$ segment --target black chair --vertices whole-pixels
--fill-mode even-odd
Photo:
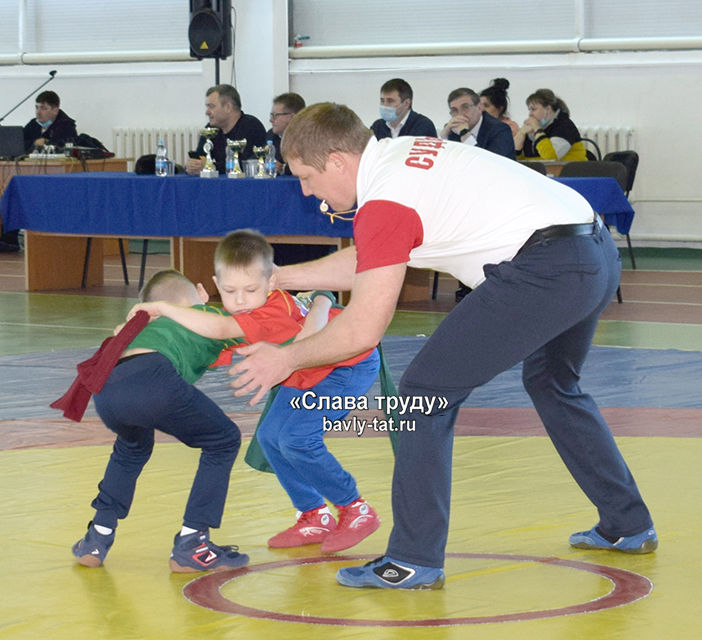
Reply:
[[[520,165],[521,164],[542,174],[543,175],[547,175],[546,166],[543,162],[537,161],[520,161]]]
[[[639,161],[639,157],[638,153],[632,150],[626,150],[624,151],[610,152],[605,155],[604,160],[622,163],[627,171],[626,186],[622,187],[628,199],[633,186]],[[633,269],[637,269],[629,234],[626,234],[626,238]]]
[[[88,273],[90,256],[93,237],[88,237],[86,241],[86,249],[84,257],[84,261],[82,277],[81,288],[86,288]],[[140,291],[143,285],[145,277],[145,269],[148,250],[148,238],[143,238],[138,289]],[[123,277],[125,285],[130,285],[129,281],[123,239],[119,237],[118,241]]]
[[[638,153],[632,150],[622,151],[610,152],[605,155],[603,160],[608,161],[619,162],[624,165],[627,170],[627,175],[626,186],[624,189],[627,199],[633,186],[639,161]]]
[[[147,154],[139,157],[135,164],[135,173],[139,175],[153,175],[155,172],[155,154]],[[149,238],[143,238],[140,267],[138,290],[140,291],[144,283],[146,262],[148,253]],[[86,288],[87,284],[88,270],[93,237],[88,237],[86,243],[81,288]],[[125,285],[129,285],[129,281],[123,239],[118,239],[122,271]],[[185,168],[176,163],[175,168],[175,174],[185,173]]]
[[[435,271],[434,270],[433,277],[432,291],[431,298],[433,300],[437,300],[439,281],[439,276],[440,276],[439,272]]]
[[[89,236],[86,240],[86,248],[84,256],[84,262],[82,275],[81,288],[86,288],[87,284],[88,271],[93,238]],[[129,285],[129,283],[123,239],[119,237],[118,241],[123,275],[125,285]]]
[[[621,162],[607,161],[597,161],[571,162],[563,166],[560,177],[614,177],[620,185],[622,189],[626,194],[627,178],[627,171],[625,166]],[[635,269],[635,264],[629,234],[626,234],[627,242],[633,267]],[[617,299],[620,304],[622,300],[621,289],[617,288]]]
[[[607,161],[593,161],[571,162],[566,163],[561,170],[560,177],[614,177],[620,185],[624,192],[627,184],[627,172],[625,167],[619,162]]]
[[[603,160],[601,151],[596,141],[590,138],[584,137],[580,139],[585,145],[586,149],[586,153],[589,161],[599,161]]]

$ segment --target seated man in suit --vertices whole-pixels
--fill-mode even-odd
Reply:
[[[380,105],[379,109],[381,117],[370,126],[377,140],[389,137],[395,138],[399,136],[423,136],[436,137],[436,128],[430,119],[412,110],[413,91],[411,87],[405,80],[397,78],[389,80],[382,85],[380,92]]]
[[[476,146],[512,159],[516,159],[513,137],[509,126],[480,109],[480,96],[469,88],[459,88],[452,91],[448,97],[448,105],[451,118],[440,134],[442,138]]]
[[[480,96],[469,88],[459,88],[452,91],[447,98],[451,118],[440,134],[442,138],[466,144],[473,145],[512,159],[516,159],[513,136],[509,126],[486,112],[480,109]],[[457,304],[472,290],[459,280],[459,287],[454,294]]]
[[[271,128],[266,133],[267,140],[272,140],[276,150],[276,169],[278,174],[285,175],[292,175],[289,168],[284,162],[280,150],[281,141],[285,130],[294,116],[306,106],[304,99],[298,93],[288,92],[276,96],[273,100],[270,116]],[[273,243],[275,265],[279,266],[293,264],[313,260],[328,255],[332,248],[326,245],[288,244]]]
[[[267,140],[272,140],[274,144],[276,152],[276,170],[278,174],[285,175],[291,175],[291,172],[283,160],[280,151],[280,143],[285,129],[293,117],[306,106],[304,99],[297,93],[289,92],[280,95],[274,98],[270,115],[270,121],[272,126],[266,133]]]

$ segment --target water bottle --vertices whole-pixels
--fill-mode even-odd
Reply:
[[[275,147],[272,140],[268,140],[267,143],[268,149],[265,160],[265,171],[268,177],[276,177],[276,166]]]
[[[231,146],[227,145],[226,148],[226,164],[225,162],[226,170],[227,175],[231,174],[234,170],[234,152]]]
[[[155,160],[155,174],[160,177],[166,177],[168,173],[168,166],[167,149],[162,139],[159,139]]]

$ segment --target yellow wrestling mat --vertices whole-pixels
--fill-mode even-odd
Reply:
[[[0,639],[195,639],[304,638],[553,639],[591,638],[652,640],[699,637],[702,518],[702,485],[699,471],[702,443],[698,438],[619,437],[618,442],[652,511],[661,542],[658,552],[644,556],[576,550],[567,545],[568,534],[594,525],[597,514],[572,480],[546,437],[456,437],[454,461],[453,504],[444,590],[431,592],[359,590],[337,586],[333,575],[338,567],[383,554],[391,523],[390,490],[392,459],[388,442],[382,439],[330,439],[328,446],[356,478],[362,494],[375,506],[384,521],[379,531],[340,557],[321,558],[318,545],[295,550],[267,550],[266,538],[291,524],[295,514],[274,476],[253,471],[239,459],[235,464],[222,528],[211,535],[218,544],[236,544],[252,557],[250,568],[200,578],[201,574],[170,574],[167,563],[173,537],[178,528],[199,453],[179,444],[159,443],[140,480],[131,514],[118,528],[116,540],[103,568],[90,569],[74,564],[70,546],[81,537],[92,514],[91,503],[111,449],[105,446],[0,451],[0,475],[3,497],[0,509],[0,539],[4,548],[0,613]]]

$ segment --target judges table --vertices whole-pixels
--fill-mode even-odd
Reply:
[[[579,192],[589,203],[595,212],[602,216],[606,225],[615,227],[620,234],[625,235],[629,233],[634,217],[634,211],[616,179],[609,177],[587,177],[583,178],[554,178],[559,182]]]
[[[31,291],[79,287],[82,279],[87,237],[141,237],[170,239],[172,264],[194,281],[211,282],[213,252],[217,239],[237,228],[253,228],[264,234],[271,242],[347,246],[352,236],[352,222],[337,220],[333,223],[319,211],[319,200],[303,195],[297,178],[281,176],[274,179],[205,179],[182,175],[163,178],[122,173],[89,173],[66,175],[16,176],[10,181],[0,202],[0,211],[7,229],[25,228],[26,288]],[[92,242],[86,284],[102,285],[102,256],[99,242]]]
[[[11,178],[17,175],[25,175],[60,174],[80,172],[109,172],[126,171],[127,158],[119,158],[89,159],[83,161],[72,157],[59,157],[57,158],[47,158],[27,159],[15,161],[0,161],[0,195],[4,191]]]
[[[0,197],[14,176],[21,175],[66,174],[64,173],[85,172],[126,171],[128,159],[124,158],[80,159],[72,157],[54,156],[45,158],[38,158],[10,161],[0,161]],[[116,246],[111,248],[110,253],[115,253]]]
[[[31,291],[80,287],[82,279],[87,237],[158,237],[171,239],[172,264],[196,282],[211,283],[213,253],[216,240],[233,229],[251,227],[266,235],[271,242],[349,246],[352,235],[352,222],[338,219],[333,223],[319,211],[317,198],[303,196],[297,178],[282,177],[266,180],[244,179],[204,179],[181,175],[163,178],[122,173],[86,173],[62,175],[14,176],[0,201],[0,211],[7,229],[25,228],[26,288]],[[604,220],[623,234],[628,233],[635,213],[616,180],[612,178],[556,178],[559,182],[581,193]],[[429,271],[412,270],[405,282],[405,300],[429,298]],[[86,282],[89,286],[103,284],[102,255],[100,242],[93,242]]]

